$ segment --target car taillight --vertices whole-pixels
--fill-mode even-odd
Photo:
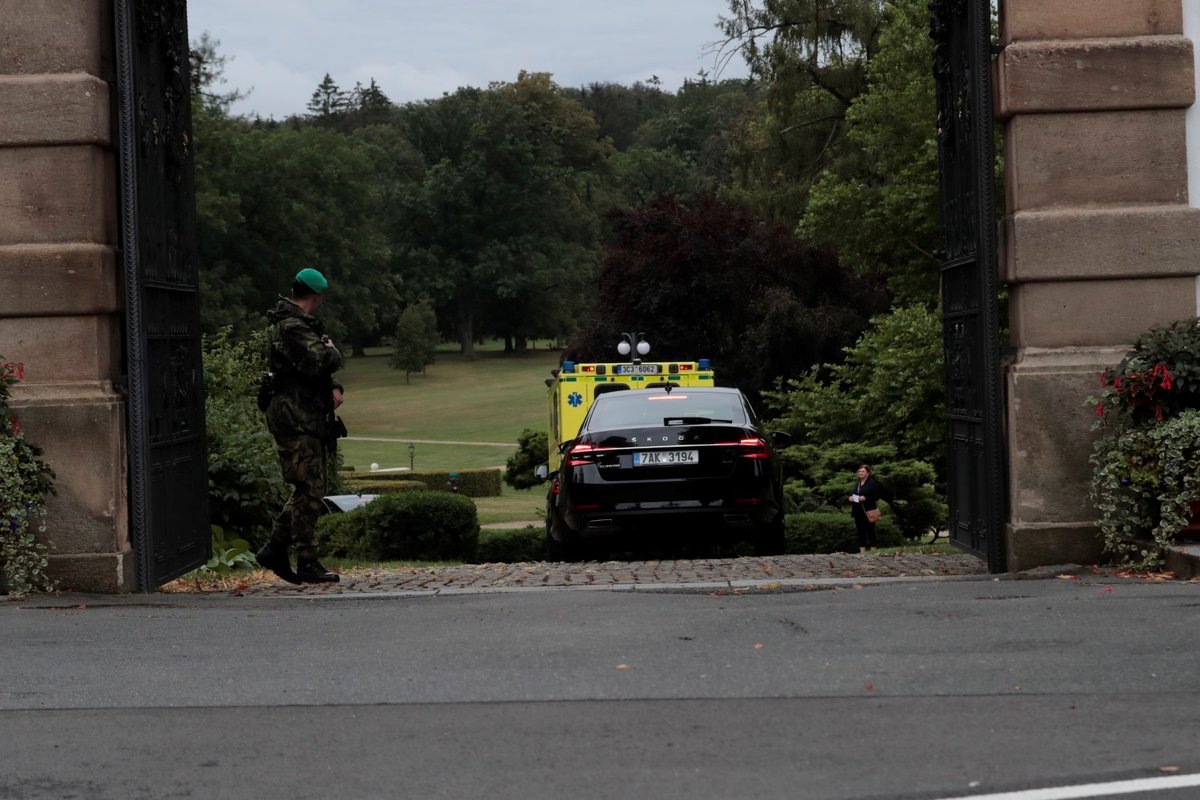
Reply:
[[[568,466],[580,466],[595,463],[597,456],[603,452],[610,450],[611,448],[598,447],[590,444],[583,443],[574,445],[567,451],[565,459]]]
[[[767,459],[769,455],[769,450],[767,444],[763,439],[756,437],[742,438],[738,444],[739,451],[738,455],[742,457],[754,459]]]

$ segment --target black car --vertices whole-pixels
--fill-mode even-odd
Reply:
[[[774,445],[786,442],[787,434],[763,432],[749,402],[737,388],[662,387],[608,393],[596,398],[575,439],[564,442],[562,464],[552,481],[547,501],[546,555],[549,560],[578,560],[587,545],[623,536],[633,544],[717,534],[727,539],[752,540],[759,555],[782,553],[784,506],[781,467]]]

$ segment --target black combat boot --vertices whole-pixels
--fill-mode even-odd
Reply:
[[[256,553],[256,558],[260,566],[272,572],[285,581],[296,584],[301,582],[292,568],[287,552],[287,547],[273,542],[269,542]]]
[[[329,570],[320,563],[311,548],[303,548],[298,551],[296,574],[297,581],[301,583],[331,583],[340,581],[340,576],[336,573]]]

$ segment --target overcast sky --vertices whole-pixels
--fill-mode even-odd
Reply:
[[[251,90],[248,98],[232,107],[235,113],[279,118],[304,112],[311,95],[327,72],[343,90],[374,79],[393,102],[401,103],[437,97],[463,86],[485,87],[491,80],[513,81],[520,70],[551,72],[559,86],[580,86],[594,82],[631,83],[657,76],[669,92],[702,70],[716,77],[720,68],[710,47],[721,38],[717,19],[728,12],[728,0],[189,0],[189,38],[197,42],[204,31],[219,42],[218,53],[227,57],[225,89]],[[747,69],[737,55],[720,72],[719,77],[744,77]]]

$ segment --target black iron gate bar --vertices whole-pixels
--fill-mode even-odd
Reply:
[[[211,554],[211,535],[208,528],[206,447],[198,301],[186,0],[114,0],[114,24],[117,70],[115,136],[119,149],[120,227],[126,310],[125,349],[128,388],[129,522],[139,591],[150,590],[205,563]]]
[[[943,334],[947,409],[947,449],[951,537],[957,544],[985,558],[992,573],[1006,569],[1005,534],[1007,487],[997,296],[999,285],[996,233],[992,88],[992,17],[990,0],[930,0],[931,34],[934,44],[933,68],[937,89],[937,128],[944,250],[942,273]]]

